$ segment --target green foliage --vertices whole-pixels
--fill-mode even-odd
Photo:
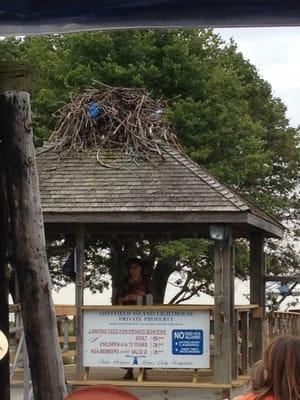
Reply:
[[[213,280],[214,276],[213,271],[213,245],[210,241],[195,239],[183,239],[169,242],[165,244],[159,244],[156,248],[158,255],[158,259],[172,259],[176,260],[173,266],[173,272],[176,272],[176,278],[173,284],[179,289],[170,302],[173,303],[178,303],[186,300],[195,295],[199,295],[201,291],[209,294],[213,294]]]
[[[299,168],[299,130],[289,127],[285,112],[285,107],[279,99],[273,97],[270,85],[258,75],[256,68],[238,52],[234,42],[226,44],[210,30],[139,31],[84,33],[65,36],[49,36],[16,40],[8,39],[0,42],[0,52],[2,61],[18,59],[29,63],[33,70],[34,93],[32,106],[35,116],[35,132],[38,137],[47,138],[56,124],[53,115],[57,109],[67,102],[72,94],[79,92],[97,80],[112,85],[145,87],[156,97],[167,99],[169,103],[168,115],[173,123],[183,145],[190,156],[222,180],[236,187],[270,212],[277,215],[288,209],[287,195],[295,185]]]
[[[71,95],[91,86],[95,80],[112,85],[145,87],[157,98],[167,99],[169,106],[167,113],[187,153],[197,162],[208,169],[220,179],[236,188],[274,215],[290,218],[291,196],[299,178],[300,155],[299,130],[290,126],[286,116],[286,109],[281,100],[273,96],[270,85],[260,77],[255,67],[238,52],[234,42],[226,44],[210,30],[158,30],[152,31],[103,32],[6,40],[0,41],[0,60],[22,60],[32,65],[34,89],[32,106],[35,117],[35,134],[42,139],[47,139],[55,125],[54,112],[69,100]],[[161,258],[178,255],[177,264],[186,265],[186,271],[200,268],[198,276],[204,274],[206,263],[210,276],[206,276],[207,288],[212,280],[210,245],[202,241],[183,241],[156,248],[153,254]],[[238,245],[238,273],[245,278],[247,259],[245,243]],[[110,272],[116,275],[116,268],[109,267]],[[116,266],[120,260],[114,256]],[[144,252],[149,254],[149,248]],[[94,285],[91,278],[90,285]]]
[[[75,277],[74,270],[74,252],[75,242],[74,237],[70,236],[65,237],[59,237],[55,240],[47,241],[47,255],[49,267],[52,278],[52,283],[55,290],[58,290],[70,283],[74,281]],[[84,285],[93,292],[101,292],[109,286],[108,275],[110,272],[109,265],[106,259],[110,260],[109,251],[106,244],[97,240],[88,240],[86,243],[85,262],[85,278]],[[70,264],[69,268],[65,271],[64,267],[68,261],[69,258]]]

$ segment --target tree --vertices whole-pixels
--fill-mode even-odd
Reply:
[[[93,84],[93,79],[112,85],[145,87],[157,98],[161,97],[167,100],[169,105],[167,113],[187,153],[196,161],[208,169],[220,179],[233,186],[272,214],[281,218],[291,219],[292,200],[290,195],[297,184],[300,159],[299,130],[290,126],[286,116],[286,109],[281,100],[273,96],[270,84],[260,77],[255,67],[239,53],[234,42],[226,44],[211,30],[173,30],[167,31],[147,31],[105,32],[6,40],[0,42],[0,54],[4,60],[17,59],[28,62],[32,65],[35,88],[33,103],[36,125],[35,132],[40,139],[46,139],[55,125],[55,118],[50,116],[74,94]],[[192,265],[192,281],[202,282],[195,270],[205,262],[209,263],[209,247],[207,243],[174,243],[162,251],[162,246],[144,242],[145,249],[144,254],[149,257],[149,247],[160,264],[153,262],[158,275],[163,273],[164,279],[179,265],[188,272],[188,265]],[[124,243],[117,251],[113,244],[95,242],[101,249],[105,248],[108,255],[101,266],[116,278],[112,265],[119,265],[128,243]],[[245,245],[239,244],[240,266],[243,276],[247,275]],[[163,258],[172,246],[172,260]],[[198,258],[194,255],[196,247],[202,252]],[[205,284],[208,291],[212,274]],[[158,266],[163,264],[170,267],[163,269]],[[165,284],[161,283],[161,298]],[[183,248],[185,256],[178,257]],[[196,292],[196,286],[192,284],[191,290]],[[187,258],[186,253],[189,247],[190,253]],[[182,286],[186,280],[184,274]]]
[[[268,248],[268,255],[267,259],[268,263],[268,270],[275,274],[281,275],[283,270],[285,275],[290,276],[300,276],[300,188],[299,184],[291,196],[290,202],[291,206],[287,220],[287,229],[283,242],[273,241],[270,242]],[[270,283],[268,289],[269,295],[267,299],[270,310],[277,310],[286,299],[289,298],[288,306],[295,306],[299,304],[299,289],[300,287],[299,282],[287,282],[284,287],[280,287],[282,283]],[[298,297],[295,296],[298,292]]]

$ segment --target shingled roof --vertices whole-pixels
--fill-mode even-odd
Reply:
[[[110,164],[111,168],[105,167],[98,162],[95,151],[81,157],[72,157],[65,154],[58,154],[52,150],[41,149],[37,150],[37,159],[42,206],[45,222],[69,222],[81,215],[80,221],[85,223],[117,221],[118,216],[123,215],[130,217],[128,221],[141,222],[165,222],[208,223],[215,222],[248,224],[263,230],[270,236],[281,237],[283,228],[277,221],[250,202],[219,181],[204,169],[174,148],[166,147],[163,150],[164,161],[155,156],[156,166],[147,161],[132,162],[132,159],[123,154],[107,152],[103,160],[106,164]]]

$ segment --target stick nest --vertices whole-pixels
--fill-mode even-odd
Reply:
[[[141,160],[147,160],[153,163],[159,158],[163,158],[162,146],[166,144],[180,148],[177,138],[165,117],[166,104],[161,101],[154,101],[146,90],[138,88],[111,87],[99,83],[96,88],[86,90],[83,94],[77,95],[72,98],[71,102],[57,112],[57,122],[55,130],[48,141],[48,145],[59,152],[65,151],[77,154],[96,150],[99,163],[107,167],[111,166],[104,163],[104,153],[108,150],[121,152],[132,157],[133,161],[137,163]]]

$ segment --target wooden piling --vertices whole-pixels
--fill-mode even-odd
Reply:
[[[76,316],[76,373],[77,379],[82,379],[84,371],[83,364],[83,313],[82,308],[84,304],[84,262],[85,240],[84,229],[83,225],[80,225],[76,237],[75,262],[76,281],[75,283],[76,287],[75,292]]]
[[[5,177],[3,153],[3,148],[4,144],[1,139],[3,132],[3,128],[0,124],[0,328],[8,337],[9,333],[8,291],[7,260],[8,236],[9,228]],[[22,63],[2,62],[0,64],[0,94],[5,92],[7,90],[30,90],[31,85],[30,72],[28,65]],[[9,379],[10,371],[10,367],[9,352],[6,357],[0,362],[0,399],[6,400],[10,400],[10,383]]]
[[[250,360],[251,358],[251,364],[261,359],[265,340],[264,336],[265,330],[264,326],[265,310],[265,283],[264,279],[265,275],[264,248],[264,237],[262,233],[255,233],[250,236],[250,303],[259,305],[259,309],[253,314],[253,318],[251,326],[251,339],[252,343]]]
[[[6,197],[5,182],[3,159],[1,156],[1,142],[0,144],[0,329],[8,338],[9,334],[9,316],[8,293],[7,259],[8,243],[8,217]],[[10,367],[9,352],[0,363],[0,399],[5,400],[10,400]]]
[[[23,322],[29,357],[34,394],[35,398],[41,400],[63,400],[65,393],[64,373],[57,332],[55,311],[52,299],[50,275],[47,264],[44,233],[37,174],[34,148],[29,94],[25,92],[13,91],[0,96],[0,126],[1,154],[5,172],[12,252],[12,260],[16,270],[20,296]]]
[[[231,230],[228,228],[228,238],[223,242],[215,242],[214,258],[215,268],[215,297],[214,320],[215,347],[214,362],[214,382],[218,384],[231,384],[232,376],[232,331],[234,314],[232,293],[234,290],[233,284],[234,282],[232,274],[233,274],[232,256],[232,237]]]
[[[4,93],[6,91],[17,90],[22,91],[26,91],[31,92],[31,76],[30,68],[27,64],[23,63],[7,62],[0,62],[0,93]]]

